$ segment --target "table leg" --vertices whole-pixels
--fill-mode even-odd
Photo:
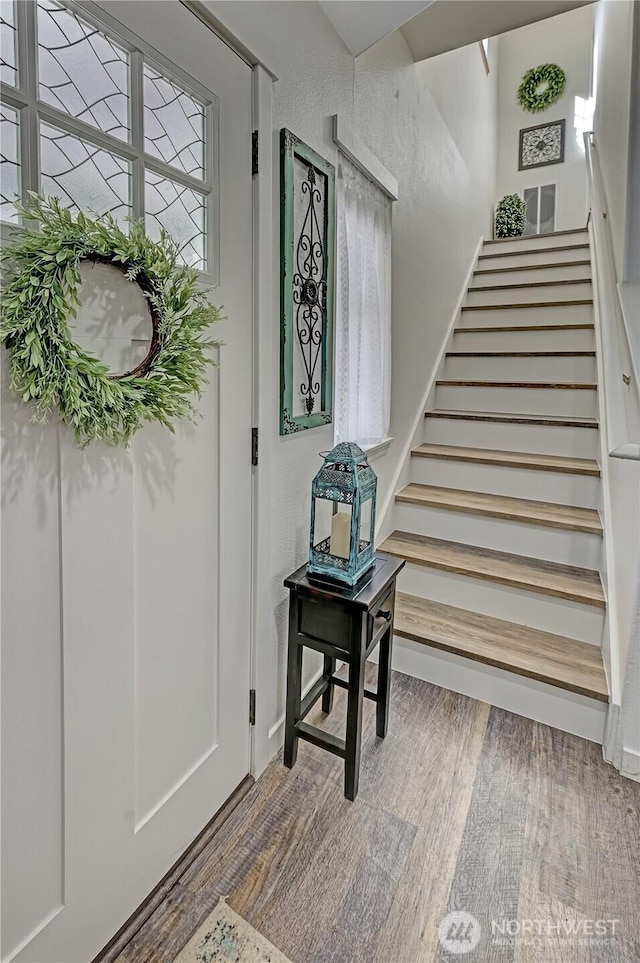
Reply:
[[[393,625],[391,623],[380,642],[377,689],[376,722],[376,733],[378,737],[384,738],[387,732],[389,711],[393,631]]]
[[[355,800],[358,790],[361,748],[362,720],[364,696],[364,688],[366,637],[359,641],[360,645],[352,648],[353,655],[349,668],[347,714],[345,749],[345,797],[351,801]],[[364,624],[362,632],[366,633],[367,615],[361,619]]]
[[[294,592],[290,594],[287,676],[287,690],[285,732],[284,755],[284,763],[286,767],[292,768],[296,762],[298,746],[298,738],[296,730],[296,725],[300,718],[301,706],[301,686],[303,651],[303,647],[298,640],[298,602]]]
[[[334,690],[335,686],[331,682],[322,697],[322,711],[327,714],[331,712],[333,706]],[[335,674],[336,668],[336,659],[326,655],[324,657],[323,674],[325,678],[330,678]]]

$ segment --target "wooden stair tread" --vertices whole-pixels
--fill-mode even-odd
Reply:
[[[577,330],[594,329],[594,323],[577,323],[575,324],[567,323],[565,324],[529,325],[497,326],[499,325],[485,326],[477,326],[455,327],[455,334],[501,332],[520,332],[543,331],[572,330]]]
[[[608,702],[607,683],[599,647],[586,643],[404,593],[398,593],[396,597],[394,628],[395,634],[421,643],[602,701]]]
[[[496,388],[537,389],[580,390],[596,390],[598,386],[594,383],[541,382],[514,382],[479,380],[457,379],[439,379],[435,382],[437,386],[481,387]]]
[[[424,413],[425,417],[502,423],[527,424],[560,427],[577,427],[593,429],[598,429],[598,423],[595,419],[570,416],[519,414],[456,410],[434,409]]]
[[[596,571],[455,542],[401,531],[394,531],[379,547],[380,551],[402,558],[408,562],[471,577],[503,584],[537,593],[565,599],[592,606],[604,608],[605,600],[600,577]]]
[[[492,238],[484,240],[485,245],[503,244],[513,242],[527,242],[535,239],[557,237],[578,234],[587,234],[588,230],[585,226],[580,228],[566,229],[559,231],[545,232],[547,233],[532,235],[521,235],[503,238]]]
[[[550,301],[532,302],[503,303],[483,305],[463,305],[461,311],[478,311],[501,310],[524,309],[559,307],[589,305],[593,304],[593,298],[585,299],[567,299]]]
[[[528,524],[598,535],[602,535],[602,524],[598,512],[594,509],[501,495],[436,486],[410,483],[394,496],[397,502],[414,504],[419,506],[491,517]]]
[[[490,254],[480,254],[477,260],[498,257],[510,257],[524,255],[566,251],[585,249],[589,248],[589,243],[582,243],[584,244],[564,245],[554,247],[534,248],[530,248],[523,250],[504,252],[497,251]]]
[[[460,446],[450,446],[430,444],[421,444],[412,451],[412,456],[516,468],[520,468],[562,473],[592,476],[600,476],[600,468],[596,460],[511,451],[472,448]]]
[[[570,285],[591,283],[591,277],[585,278],[576,278],[552,280],[522,282],[488,285],[472,286],[468,288],[468,292],[474,292],[508,290],[518,289],[541,288],[564,285]]]
[[[595,351],[474,351],[451,351],[446,353],[446,357],[470,358],[495,357],[511,358],[514,357],[561,357],[565,358],[574,357],[596,357]]]
[[[503,267],[485,268],[475,271],[474,274],[482,275],[496,273],[505,273],[517,271],[536,270],[543,270],[570,267],[579,266],[586,266],[591,264],[590,259],[577,260],[561,262],[550,262],[542,264],[526,265]]]

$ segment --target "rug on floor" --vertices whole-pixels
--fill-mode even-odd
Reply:
[[[288,959],[247,922],[238,915],[221,899],[215,908],[175,959],[173,963],[291,963]]]

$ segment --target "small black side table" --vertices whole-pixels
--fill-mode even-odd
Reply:
[[[406,562],[378,552],[369,577],[352,589],[308,579],[304,565],[285,580],[284,585],[290,590],[289,610],[288,661],[284,764],[291,769],[296,761],[299,738],[329,751],[345,760],[345,797],[354,801],[358,790],[363,701],[365,697],[376,702],[376,734],[383,738],[387,733],[396,577]],[[335,685],[348,690],[346,740],[340,739],[302,721],[317,701],[322,696],[322,711],[331,712]],[[302,658],[304,646],[324,653],[323,674],[302,700],[301,695]],[[380,648],[377,688],[373,691],[364,686],[365,661],[379,642]],[[348,682],[335,675],[337,659],[349,665]]]

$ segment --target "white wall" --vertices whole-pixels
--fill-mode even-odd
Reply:
[[[477,43],[414,65],[408,46],[400,32],[394,33],[357,59],[355,77],[355,117],[360,135],[399,182],[399,199],[393,206],[392,277],[393,322],[392,327],[393,372],[390,434],[395,438],[387,457],[374,465],[379,478],[379,504],[384,501],[405,448],[469,265],[481,234],[491,234],[491,199],[495,181],[496,105],[496,70],[486,75]]]
[[[591,55],[593,35],[593,6],[589,5],[503,35],[499,39],[498,148],[496,202],[506,194],[521,193],[525,187],[557,183],[556,230],[563,230],[585,225],[586,218],[586,176],[582,138],[578,142],[574,126],[574,100],[576,96],[589,97],[591,84]],[[519,130],[563,118],[566,120],[565,133],[565,163],[518,172]],[[532,113],[522,109],[517,100],[517,90],[523,76],[528,69],[544,63],[557,63],[565,72],[567,81],[564,93],[558,102],[544,112]]]
[[[601,0],[596,10],[596,44],[597,90],[594,123],[596,154],[603,180],[608,229],[611,236],[616,281],[622,281],[625,261],[625,244],[637,244],[637,238],[630,228],[637,213],[631,205],[637,203],[640,172],[637,168],[638,123],[637,98],[638,63],[632,64],[633,33],[640,30],[639,12],[630,0]],[[609,458],[609,477],[611,512],[610,533],[616,565],[616,611],[618,634],[618,688],[621,693],[621,708],[618,732],[608,750],[614,762],[622,771],[640,778],[640,703],[638,697],[640,663],[640,462]],[[640,436],[640,412],[637,388],[633,381],[624,393],[624,409],[611,403],[616,400],[605,397],[610,447],[622,440],[637,441]],[[602,340],[614,339],[614,358],[620,348],[623,371],[631,370],[621,330],[603,327]],[[628,321],[633,351],[640,343],[638,311],[629,307]],[[632,249],[627,248],[627,268],[634,263]],[[635,114],[631,112],[632,94],[636,97]],[[631,142],[629,135],[631,124],[636,124]],[[640,59],[640,49],[636,46],[635,57]],[[607,389],[613,394],[617,384]]]
[[[416,66],[402,37],[396,32],[354,62],[318,4],[264,0],[259,3],[208,3],[209,8],[249,45],[254,44],[278,78],[273,88],[272,185],[273,252],[279,251],[279,129],[288,127],[321,154],[335,163],[336,151],[331,139],[330,115],[339,113],[399,181],[400,198],[393,209],[393,333],[394,375],[391,433],[396,437],[388,454],[376,461],[380,504],[387,492],[475,248],[481,233],[488,231],[495,174],[495,73],[486,77],[477,45]],[[282,580],[307,559],[310,483],[320,463],[319,452],[332,446],[333,428],[320,428],[282,438],[278,434],[279,292],[275,283],[272,301],[273,318],[270,332],[260,331],[260,356],[268,368],[259,373],[266,384],[260,421],[260,472],[269,471],[267,505],[261,509],[269,515],[265,566],[257,578],[270,580],[258,618],[258,645],[270,651],[257,685],[259,701],[266,692],[270,701],[267,714],[258,704],[258,719],[265,723],[257,734],[256,768],[260,769],[278,745],[284,709],[288,599]],[[307,679],[318,664],[310,652]],[[274,279],[279,272],[276,255]]]
[[[595,141],[607,197],[609,226],[611,233],[618,279],[622,280],[625,237],[628,177],[628,158],[633,22],[633,0],[602,0],[597,5],[596,15],[597,93],[594,120]],[[640,173],[636,171],[636,178],[640,180]]]

